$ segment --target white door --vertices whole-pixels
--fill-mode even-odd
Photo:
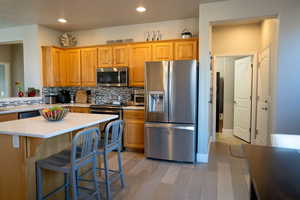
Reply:
[[[250,143],[251,133],[250,135],[251,117],[251,105],[252,71],[252,57],[246,57],[236,60],[234,67],[235,72],[234,83],[234,135]]]
[[[270,99],[269,90],[269,79],[270,57],[270,49],[268,48],[259,53],[259,60],[257,78],[257,105],[256,114],[257,112],[256,124],[255,143],[261,145],[267,145],[268,130],[268,126],[269,120],[268,121],[269,113],[269,97]]]

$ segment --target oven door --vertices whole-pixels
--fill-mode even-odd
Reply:
[[[100,86],[128,86],[128,68],[126,67],[123,67],[119,68],[98,68],[97,71],[97,85]]]

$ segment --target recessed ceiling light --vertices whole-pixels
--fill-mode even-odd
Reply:
[[[140,6],[136,8],[136,11],[141,12],[145,12],[146,10],[146,8],[142,6]]]
[[[67,23],[67,20],[63,18],[59,18],[57,21],[61,23]]]

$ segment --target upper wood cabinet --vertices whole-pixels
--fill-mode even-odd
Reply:
[[[127,45],[116,45],[112,46],[107,46],[99,47],[98,50],[98,59],[99,67],[113,67],[128,66],[129,61],[128,54],[128,49]]]
[[[146,43],[142,44],[134,44],[130,45],[129,51],[130,63],[129,67],[130,73],[130,85],[133,86],[144,86],[144,66],[146,61],[151,61],[152,59],[152,48],[151,43]]]
[[[175,60],[186,60],[197,59],[198,55],[197,54],[197,41],[195,40],[190,40],[186,41],[176,41],[174,44],[175,48],[174,57]]]
[[[128,49],[127,45],[121,45],[119,46],[113,46],[113,66],[117,66],[115,67],[122,66],[128,66],[129,61],[128,54]]]
[[[96,69],[98,64],[97,53],[97,48],[83,48],[85,49],[81,49],[81,86],[86,87],[93,87],[97,85],[96,80]]]
[[[153,57],[153,61],[174,60],[173,59],[173,42],[158,42],[160,43],[155,43],[152,45]]]
[[[63,58],[64,58],[63,54],[63,50],[57,48],[47,47],[43,47],[42,50],[42,56],[43,70],[42,68],[43,74],[43,85],[46,87],[53,87],[62,86],[65,78],[65,74],[63,72]]]
[[[80,53],[80,49],[71,49],[69,50],[65,50],[64,53],[64,72],[66,75],[66,80],[64,84],[62,85],[67,86],[81,86],[81,70]]]
[[[98,50],[98,66],[101,67],[111,67],[113,63],[113,54],[112,47],[110,46],[102,46],[104,47],[99,47]]]

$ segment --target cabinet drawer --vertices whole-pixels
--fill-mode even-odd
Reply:
[[[123,114],[124,121],[125,120],[144,120],[144,110],[125,110]]]
[[[8,121],[17,120],[18,118],[18,113],[11,113],[7,114],[0,114],[0,122],[4,122]]]
[[[70,110],[71,112],[82,113],[90,113],[90,108],[84,107],[71,107]]]

